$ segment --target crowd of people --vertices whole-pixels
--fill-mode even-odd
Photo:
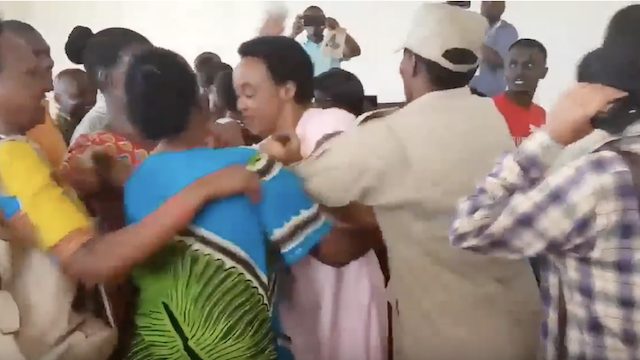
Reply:
[[[341,63],[362,54],[357,41],[319,7],[311,6],[295,18],[291,33],[284,34],[286,11],[270,10],[258,35],[238,46],[239,63],[232,67],[211,51],[200,54],[192,64],[173,50],[157,47],[143,35],[126,28],[91,29],[77,25],[64,46],[69,60],[85,69],[65,69],[55,76],[46,34],[19,20],[0,20],[0,244],[0,359],[133,360],[296,359],[300,360],[520,359],[640,360],[640,321],[637,316],[640,240],[640,165],[637,118],[640,63],[640,5],[629,5],[613,15],[601,46],[586,56],[577,70],[578,82],[547,111],[533,101],[537,86],[547,75],[547,48],[536,39],[520,38],[514,26],[502,19],[506,2],[486,1],[478,14],[468,9],[468,2],[423,3],[413,13],[399,68],[407,101],[398,107],[369,108],[359,77],[341,68]]]

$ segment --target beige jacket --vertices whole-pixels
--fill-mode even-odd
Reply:
[[[70,308],[76,292],[75,286],[52,263],[48,256],[36,249],[26,249],[10,245],[0,239],[0,360],[105,360],[112,354],[117,342],[117,332],[114,327],[90,315],[76,313]]]
[[[496,109],[492,100],[471,95],[468,88],[430,93],[412,102],[384,119],[373,121],[333,139],[329,150],[296,166],[295,172],[305,180],[307,190],[323,204],[334,207],[357,201],[373,207],[390,252],[391,281],[398,301],[399,320],[394,329],[395,360],[412,360],[421,358],[462,360],[535,359],[538,348],[541,307],[537,286],[528,261],[514,261],[482,256],[452,248],[449,243],[448,232],[455,204],[460,197],[473,192],[475,180],[484,177],[494,162],[501,154],[515,147],[504,119]]]

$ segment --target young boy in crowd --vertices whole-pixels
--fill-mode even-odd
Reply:
[[[546,64],[547,58],[547,51],[543,44],[536,40],[523,38],[511,45],[505,65],[505,78],[507,85],[507,90],[501,95],[493,99],[496,106],[505,118],[511,134],[517,147],[536,128],[541,127],[545,122],[546,112],[543,108],[533,102],[534,95],[540,80],[544,79],[548,71]],[[533,257],[530,261],[538,284],[540,277],[540,260]]]
[[[534,95],[540,80],[544,79],[548,71],[546,64],[547,58],[547,51],[543,44],[536,40],[523,38],[518,40],[510,47],[505,66],[505,77],[507,84],[507,90],[501,95],[494,98],[495,105],[505,118],[517,146],[531,134],[532,130],[541,126],[545,123],[546,112],[543,108],[533,102]]]

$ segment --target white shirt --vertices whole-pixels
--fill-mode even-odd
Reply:
[[[106,127],[108,120],[106,102],[104,96],[100,93],[98,93],[95,106],[85,115],[74,131],[71,138],[70,143],[71,145],[80,135],[94,133],[102,130]]]

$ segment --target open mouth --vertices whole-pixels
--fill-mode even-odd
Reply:
[[[519,85],[524,85],[524,81],[519,79],[518,79],[514,81],[514,84]]]

